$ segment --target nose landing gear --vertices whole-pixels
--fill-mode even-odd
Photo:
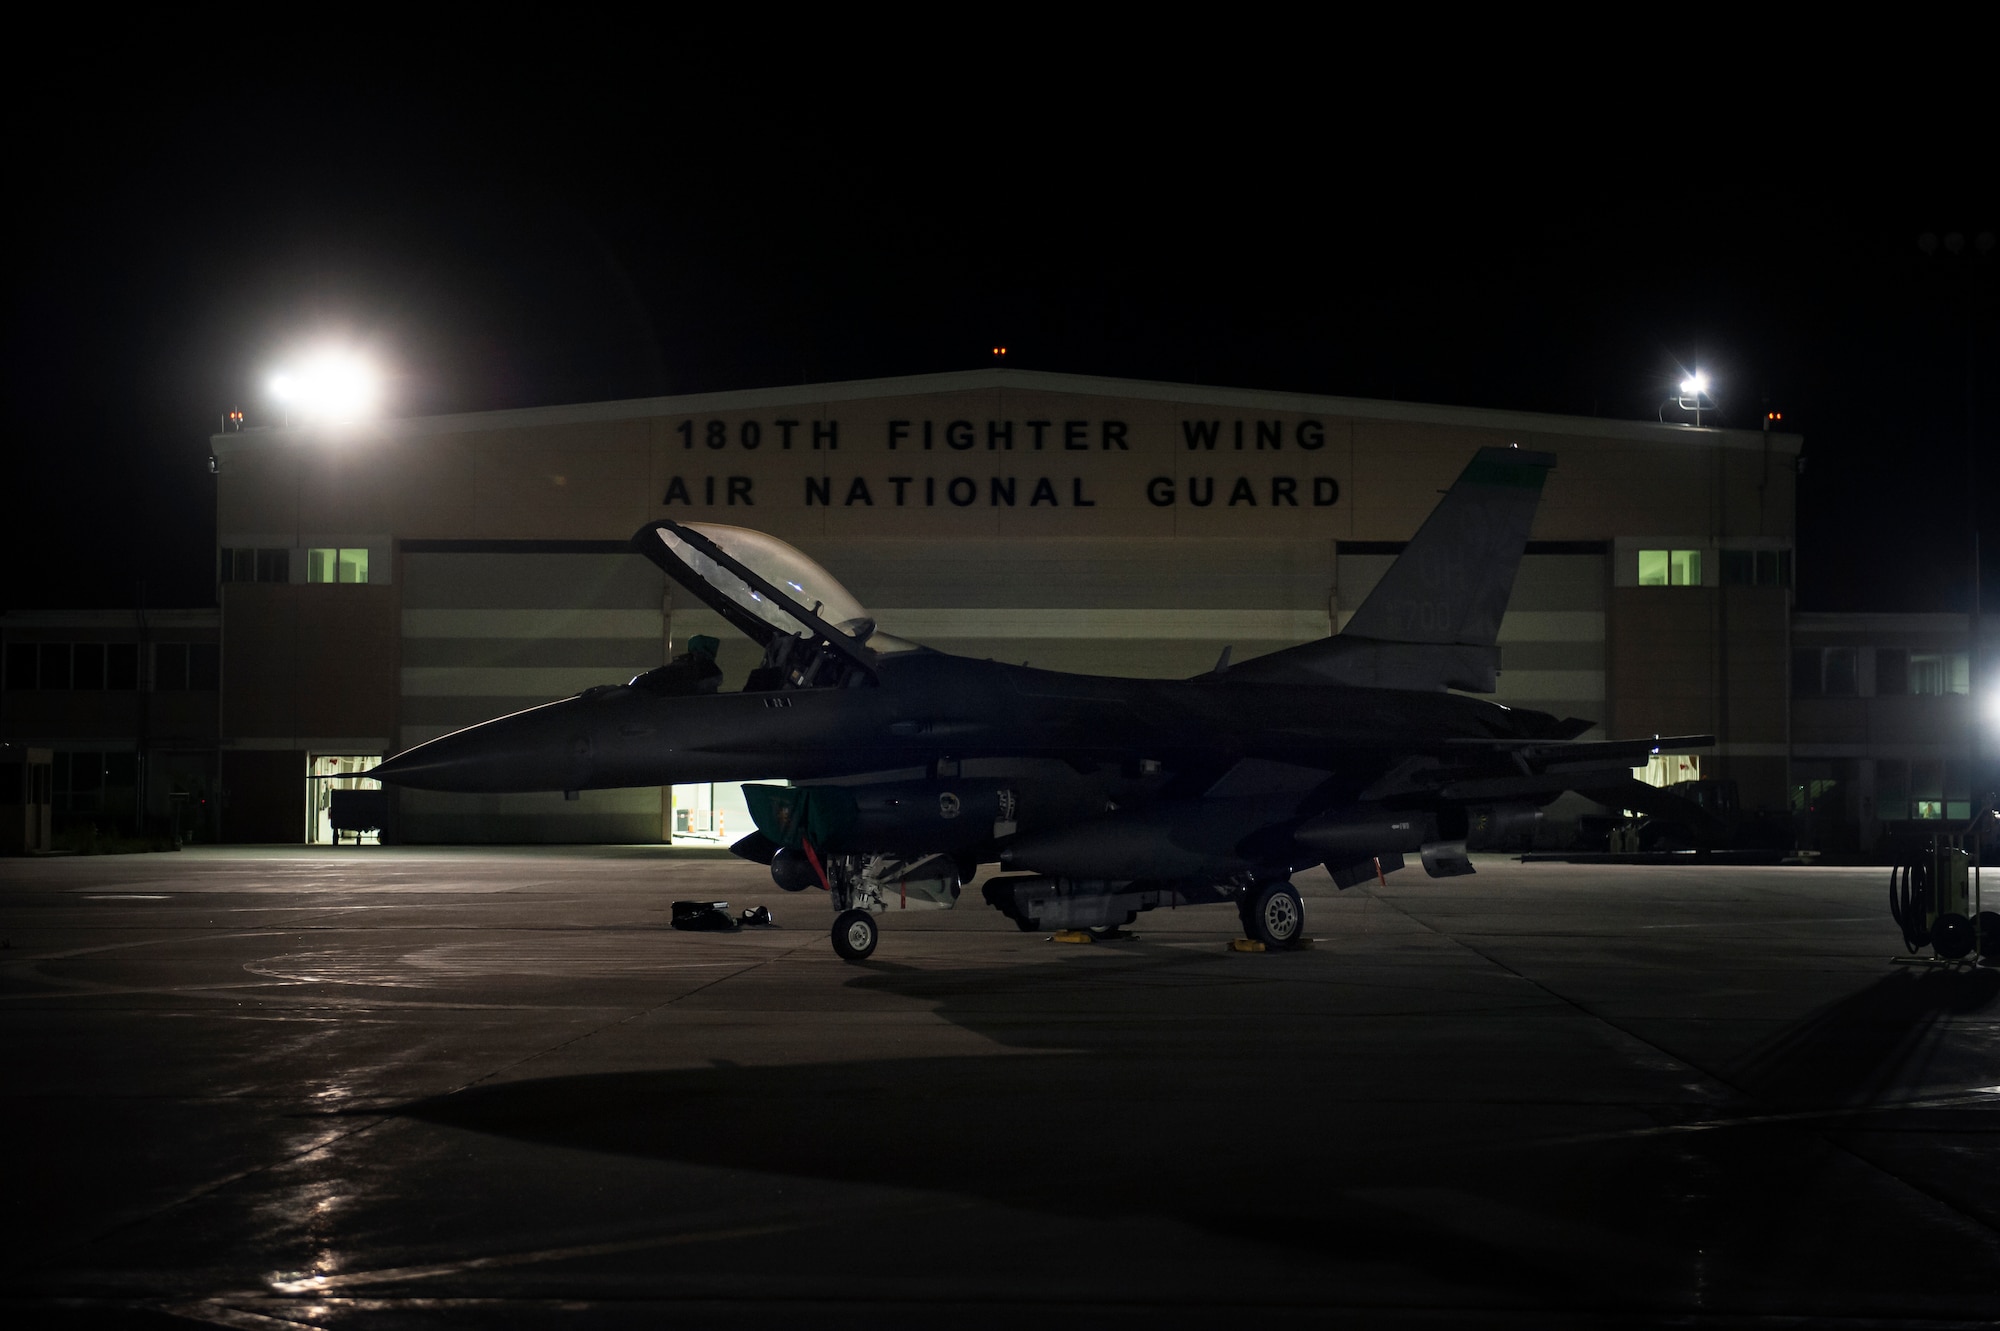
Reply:
[[[886,906],[881,882],[867,875],[863,856],[845,855],[829,858],[825,865],[833,905],[837,913],[830,934],[835,953],[847,962],[856,963],[866,960],[877,947],[879,928],[874,913]]]
[[[866,960],[872,953],[877,945],[879,930],[874,918],[868,911],[860,909],[848,909],[837,915],[832,928],[832,943],[835,951],[844,960],[856,963]]]

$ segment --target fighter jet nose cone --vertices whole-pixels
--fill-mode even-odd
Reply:
[[[479,778],[489,744],[478,742],[463,731],[421,744],[385,760],[370,772],[371,776],[388,783],[420,789],[467,790],[483,788]]]
[[[431,764],[413,748],[386,759],[379,763],[368,775],[393,784],[418,784],[414,779]]]
[[[588,733],[579,734],[571,720],[570,699],[453,732],[417,745],[382,762],[369,773],[381,781],[405,787],[448,792],[490,793],[577,789],[591,784],[589,766],[594,747]]]

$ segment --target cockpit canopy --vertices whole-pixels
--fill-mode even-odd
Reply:
[[[633,546],[766,650],[765,667],[800,685],[852,681],[857,670],[872,677],[874,666],[882,655],[921,649],[918,645],[879,631],[869,613],[831,574],[802,552],[769,534],[727,525],[657,521],[635,533]],[[814,663],[801,674],[800,662]]]

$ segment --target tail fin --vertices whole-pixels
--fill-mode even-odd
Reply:
[[[1494,646],[1547,474],[1555,463],[1554,454],[1487,447],[1479,451],[1341,632],[1384,642]]]
[[[1547,474],[1556,464],[1554,454],[1507,448],[1481,448],[1343,629],[1333,637],[1287,649],[1229,668],[1227,678],[1245,682],[1335,683],[1409,689],[1457,688],[1492,693],[1498,673],[1497,637]]]

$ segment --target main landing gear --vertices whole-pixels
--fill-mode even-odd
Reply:
[[[1302,899],[1290,882],[1281,880],[1244,889],[1238,896],[1238,909],[1247,937],[1271,950],[1287,949],[1296,946],[1304,935],[1305,915]]]

